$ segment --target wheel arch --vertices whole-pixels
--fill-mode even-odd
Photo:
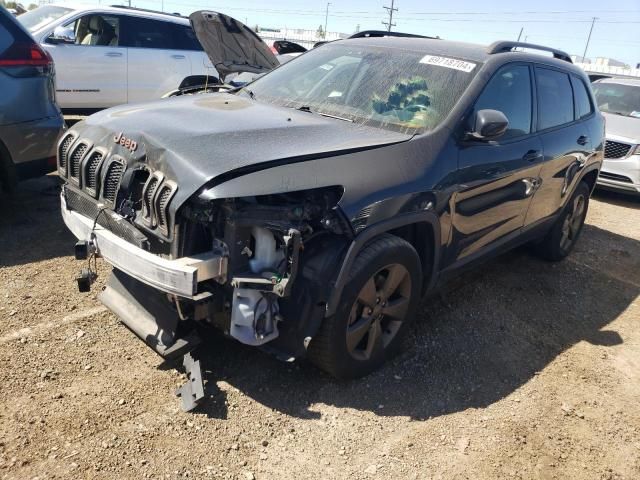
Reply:
[[[326,308],[325,316],[330,316],[335,313],[354,261],[358,254],[369,241],[384,233],[392,234],[404,239],[416,249],[421,261],[423,273],[423,282],[422,289],[423,293],[429,290],[435,283],[437,275],[437,266],[439,262],[439,253],[440,224],[438,218],[433,211],[423,211],[404,214],[379,222],[358,233],[351,243],[343,260]]]
[[[581,181],[584,181],[589,187],[591,193],[594,191],[596,184],[597,179],[599,174],[599,170],[595,168],[587,172],[581,177]]]

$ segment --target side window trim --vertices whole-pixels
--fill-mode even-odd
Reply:
[[[539,103],[539,95],[537,89],[537,85],[538,69],[544,69],[551,70],[566,75],[568,78],[572,94],[571,98],[573,107],[574,117],[572,121],[549,127],[542,129],[539,128],[539,119],[536,120],[536,132],[545,132],[552,131],[559,128],[574,124],[578,121],[575,117],[576,105],[575,100],[574,87],[571,79],[572,73],[570,72],[554,66],[541,63],[534,63],[534,71],[536,78],[536,102]]]
[[[595,102],[591,89],[586,85],[584,81],[574,74],[570,74],[570,79],[573,91],[574,97],[574,101],[575,121],[582,121],[591,118],[595,113]],[[576,91],[576,85],[582,85],[587,96],[590,107],[589,113],[582,117],[579,116]]]
[[[514,61],[502,64],[497,68],[484,85],[472,103],[467,112],[462,123],[465,129],[468,123],[470,116],[474,111],[479,98],[482,96],[486,89],[496,76],[506,67],[519,66],[526,66],[529,70],[531,111],[530,122],[530,131],[529,133],[503,139],[497,139],[493,143],[503,144],[507,144],[518,141],[536,134],[537,112],[537,101],[533,71],[533,66],[530,62],[520,61]]]
[[[136,31],[135,21],[138,20],[162,23],[167,30],[171,28],[175,29],[174,33],[178,33],[178,28],[186,27],[191,28],[190,26],[175,22],[171,22],[155,18],[151,18],[135,15],[125,15],[126,19],[126,28],[123,30],[124,34],[122,37],[126,48],[149,50],[160,50],[183,51],[195,51],[184,48],[181,41],[173,35],[170,40],[175,44],[171,47],[163,47],[135,46],[134,43],[132,33]]]
[[[65,22],[61,23],[57,26],[67,26],[75,23],[79,20],[86,16],[102,15],[117,18],[120,23],[120,36],[118,39],[118,45],[112,46],[104,46],[112,49],[125,48],[122,44],[122,36],[124,21],[124,15],[111,12],[107,12],[98,10],[91,10],[89,11],[84,11],[67,18]],[[42,38],[42,42],[48,45],[51,44],[48,40],[54,33],[56,27],[54,29],[43,34]],[[87,47],[87,45],[68,43],[70,44],[65,44],[65,47]]]

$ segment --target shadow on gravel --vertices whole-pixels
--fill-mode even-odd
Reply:
[[[59,194],[60,190],[60,183],[57,175],[49,175],[20,183],[14,192],[9,195],[0,195],[0,268],[25,264],[72,254],[75,241],[73,235],[68,231],[61,218]]]
[[[199,413],[225,419],[227,411],[224,394],[215,386],[217,381],[223,380],[266,407],[300,418],[319,418],[317,404],[374,412],[382,416],[407,416],[413,419],[423,419],[473,408],[483,408],[505,397],[530,380],[566,349],[583,340],[604,349],[623,342],[618,332],[605,328],[640,295],[640,242],[587,225],[577,249],[567,261],[556,264],[540,261],[523,249],[505,255],[477,270],[466,274],[449,284],[443,292],[423,302],[422,311],[412,329],[405,354],[367,378],[348,382],[335,381],[305,362],[282,364],[267,355],[215,335],[208,339],[207,353],[201,356],[212,395],[199,409]]]
[[[629,208],[640,209],[640,195],[636,195],[629,193],[623,193],[615,191],[602,189],[597,187],[593,194],[593,197],[598,200],[612,204]]]

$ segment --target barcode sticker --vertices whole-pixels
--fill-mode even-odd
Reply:
[[[425,55],[420,61],[420,63],[439,66],[466,72],[469,73],[475,68],[476,64],[474,63],[456,59],[447,57],[436,56],[430,55]]]

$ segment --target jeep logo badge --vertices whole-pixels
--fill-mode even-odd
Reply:
[[[118,133],[120,134],[115,135],[113,139],[116,144],[121,144],[119,145],[123,146],[133,152],[137,149],[137,142],[131,139],[124,136],[122,132]]]

